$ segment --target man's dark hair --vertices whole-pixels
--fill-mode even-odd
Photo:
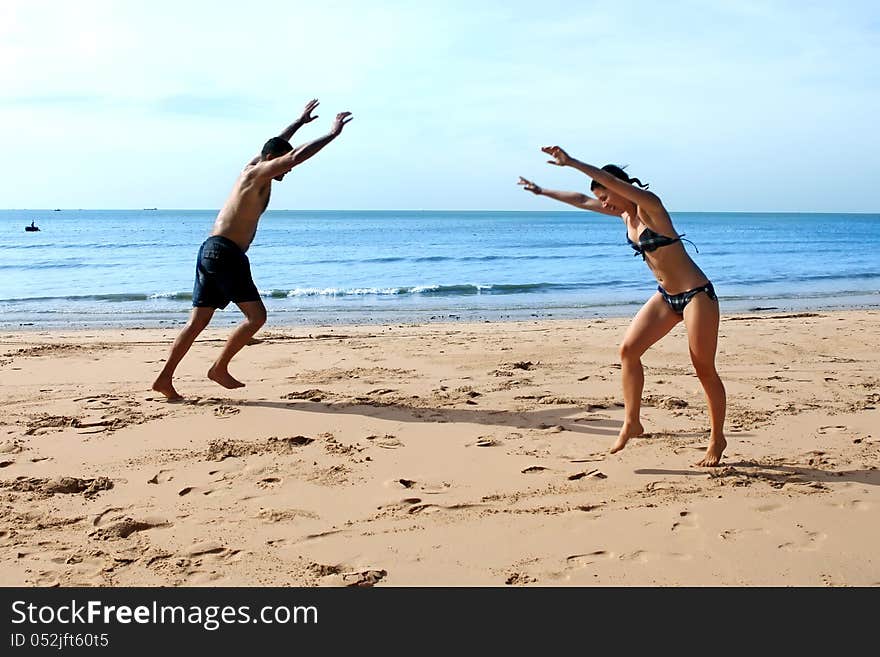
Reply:
[[[285,154],[291,151],[293,147],[288,141],[280,137],[273,137],[266,142],[263,147],[261,153],[262,157],[273,156],[277,157]]]

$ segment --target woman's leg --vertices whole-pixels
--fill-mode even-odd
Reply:
[[[691,360],[705,393],[709,409],[711,430],[709,444],[705,456],[697,465],[706,466],[717,466],[727,445],[723,430],[726,408],[726,394],[724,386],[717,372],[715,364],[720,316],[718,301],[710,298],[707,294],[699,293],[689,302],[684,311],[684,319],[687,330]]]
[[[641,434],[644,430],[639,420],[641,399],[644,382],[644,374],[641,357],[647,349],[668,333],[673,327],[681,321],[682,317],[673,311],[658,292],[646,302],[633,319],[620,347],[620,351],[625,411],[625,419],[618,438],[609,453],[615,453],[623,449],[630,438]]]

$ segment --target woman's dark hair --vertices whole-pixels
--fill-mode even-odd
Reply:
[[[648,188],[649,184],[644,184],[637,178],[630,178],[625,172],[626,165],[622,167],[612,164],[607,164],[600,169],[606,172],[621,180],[631,184],[635,184],[644,189]],[[604,188],[604,186],[595,180],[593,180],[590,187],[591,191],[595,191],[598,188]]]
[[[264,158],[267,156],[280,156],[285,154],[292,150],[292,147],[290,143],[281,137],[273,137],[266,142],[263,147],[261,153]]]

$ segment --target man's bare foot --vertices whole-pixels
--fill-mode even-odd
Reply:
[[[617,441],[608,453],[613,454],[623,449],[630,438],[641,435],[644,431],[643,427],[640,422],[632,423],[625,422],[621,430]]]
[[[227,370],[218,370],[213,367],[208,372],[208,378],[216,382],[220,385],[228,389],[232,389],[245,387],[244,383],[237,380],[229,374]]]
[[[153,382],[151,389],[162,394],[170,401],[178,401],[184,398],[174,389],[171,378],[167,379],[160,377]]]
[[[718,465],[721,459],[723,452],[727,445],[727,442],[723,435],[717,438],[710,438],[710,442],[705,455],[703,459],[695,465],[699,466],[708,467],[713,467]]]

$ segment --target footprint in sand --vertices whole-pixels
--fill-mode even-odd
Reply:
[[[439,494],[447,492],[451,485],[446,482],[432,483],[424,482],[420,482],[406,478],[399,478],[384,482],[386,487],[401,489],[417,490],[424,494]]]
[[[239,413],[240,413],[240,409],[236,407],[228,405],[222,404],[213,408],[213,413],[215,417],[222,418],[230,417]]]
[[[69,427],[76,427],[81,419],[67,416],[54,416],[46,414],[39,414],[32,417],[27,426],[24,435],[40,435],[51,429],[63,429]]]
[[[778,545],[778,548],[788,551],[806,552],[810,552],[819,550],[823,541],[827,538],[827,535],[821,532],[817,532],[807,531],[802,539],[796,542],[788,542]]]
[[[318,539],[333,535],[338,534],[343,532],[343,530],[336,529],[332,529],[326,531],[307,535],[303,538],[296,542],[301,542]],[[282,543],[286,542],[286,539],[280,539],[275,543]]]
[[[0,443],[0,454],[15,454],[24,451],[24,447],[17,441],[11,440]]]
[[[178,491],[178,496],[182,497],[195,492],[200,493],[205,496],[207,496],[214,492],[213,489],[204,489],[196,487],[186,487]]]
[[[524,585],[537,582],[537,579],[529,575],[520,572],[516,572],[509,575],[505,580],[505,584],[513,586],[520,585]]]
[[[845,431],[849,428],[843,425],[831,425],[827,426],[821,426],[816,432],[823,435],[830,433],[840,433]]]
[[[694,515],[687,511],[681,511],[679,514],[680,520],[674,522],[671,528],[672,531],[688,528],[696,528],[698,524]]]
[[[136,520],[128,517],[104,527],[99,528],[90,533],[88,537],[98,540],[107,540],[124,539],[135,533],[159,527],[164,527],[171,526],[171,523],[163,520],[153,519]]]
[[[637,550],[634,552],[620,555],[619,559],[625,561],[636,561],[640,563],[647,563],[651,561],[656,561],[662,559],[672,559],[678,561],[688,561],[692,559],[692,555],[684,553],[657,553],[641,550]]]
[[[109,478],[101,476],[93,479],[87,479],[75,477],[62,476],[50,479],[19,477],[15,481],[7,483],[3,482],[1,487],[6,487],[16,491],[31,492],[36,492],[46,496],[52,496],[56,494],[83,494],[84,497],[89,498],[96,496],[100,491],[108,490],[113,488],[113,482]]]
[[[281,398],[292,400],[306,400],[314,402],[320,402],[326,398],[328,394],[319,389],[309,389],[309,390],[298,392],[291,392]]]
[[[597,469],[594,469],[589,471],[579,472],[568,476],[567,479],[573,481],[588,477],[599,479],[606,479],[608,475],[606,475]]]
[[[539,423],[536,428],[540,430],[545,430],[549,433],[560,433],[566,430],[562,425],[551,425],[544,423]]]
[[[261,509],[256,517],[266,522],[273,523],[293,521],[299,519],[304,519],[319,520],[320,516],[313,512],[301,509],[292,508],[294,509]]]
[[[599,561],[606,561],[615,558],[616,554],[603,550],[597,550],[589,553],[573,555],[566,557],[566,568],[581,568],[595,563]]]
[[[121,507],[111,507],[104,510],[98,514],[93,518],[92,523],[95,527],[97,527],[104,523],[104,517],[108,514],[126,510]]]
[[[279,444],[286,444],[292,446],[306,446],[314,442],[314,439],[305,436],[297,435],[298,436],[288,437],[278,439]],[[270,438],[269,442],[272,443],[274,439]]]
[[[735,540],[746,534],[769,534],[768,530],[761,528],[746,528],[744,529],[736,529],[722,530],[718,535],[719,538],[723,540]]]
[[[352,572],[343,572],[337,571],[324,577],[321,583],[324,586],[368,587],[374,586],[387,576],[387,571],[383,569],[365,569]]]
[[[874,507],[871,503],[860,500],[850,500],[833,505],[837,507],[848,510],[867,511],[871,510]]]
[[[174,478],[170,470],[166,470],[162,469],[150,479],[146,482],[149,484],[157,484],[170,482]]]
[[[572,419],[573,422],[578,423],[591,423],[611,420],[610,416],[603,414],[594,414],[584,417],[577,417]]]
[[[394,436],[389,434],[382,435],[384,436],[374,435],[367,436],[366,439],[372,442],[372,444],[385,449],[396,449],[404,446],[404,444]]]
[[[582,463],[604,461],[606,454],[605,452],[601,452],[593,455],[589,455],[583,458],[577,459],[570,459],[569,462],[572,463]]]
[[[214,541],[205,541],[193,544],[185,554],[189,557],[196,557],[211,554],[218,554],[226,552],[227,548],[218,542]]]
[[[399,502],[387,504],[377,507],[379,511],[392,511],[405,510],[409,513],[412,506],[422,504],[422,499],[415,497],[408,497],[400,500]]]
[[[424,512],[422,511],[434,512],[441,510],[464,510],[489,506],[486,504],[464,503],[448,505],[443,505],[427,503],[417,503],[408,508],[407,513],[412,514],[418,514]]]

